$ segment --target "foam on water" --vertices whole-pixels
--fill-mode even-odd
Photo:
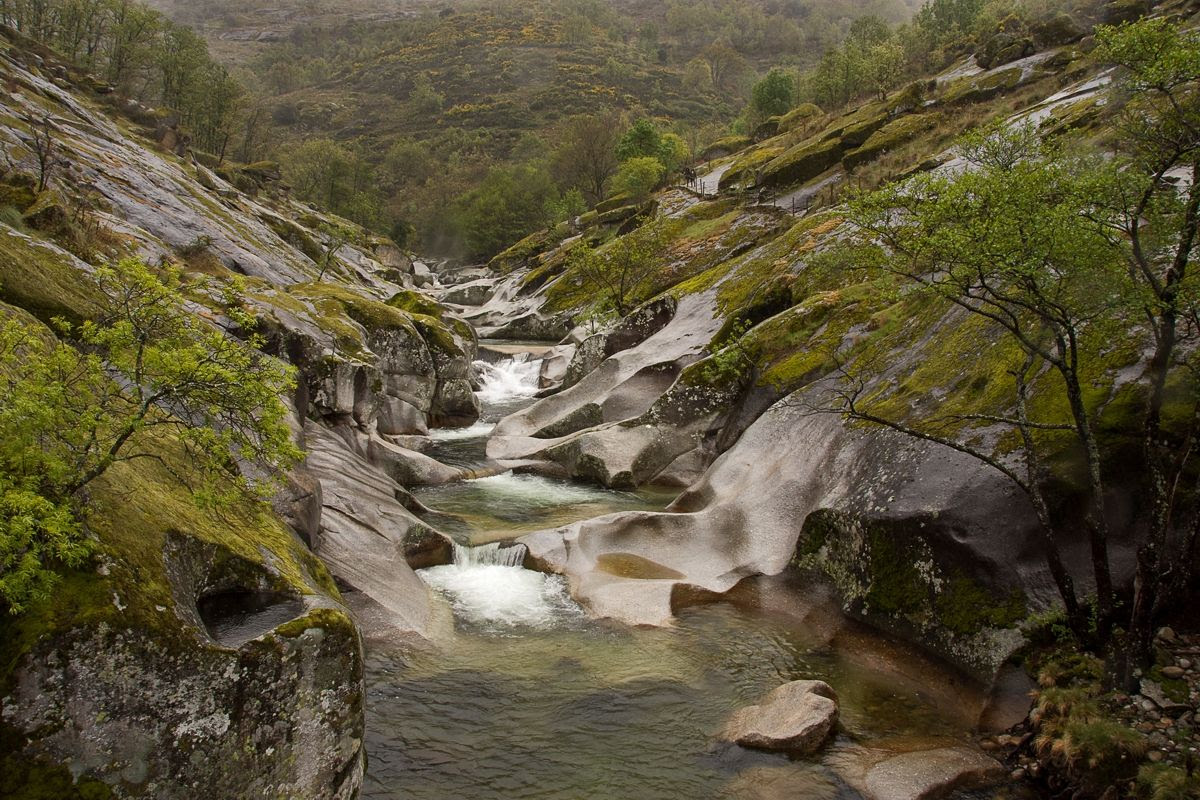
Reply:
[[[528,353],[518,353],[512,357],[503,359],[494,364],[484,361],[476,361],[475,366],[479,371],[481,378],[481,386],[477,394],[483,404],[500,404],[517,399],[533,397],[539,389],[538,380],[541,367],[541,359],[534,358]]]
[[[531,474],[517,474],[510,471],[501,474],[474,479],[466,482],[487,492],[490,503],[505,503],[516,502],[533,506],[553,507],[576,504],[609,502],[628,493],[558,480]]]
[[[495,427],[495,422],[479,421],[469,426],[462,428],[442,428],[431,430],[429,434],[430,438],[435,441],[453,441],[487,437]]]
[[[466,622],[488,627],[508,627],[523,626],[549,629],[567,618],[578,618],[582,612],[570,598],[563,578],[525,569],[520,565],[525,553],[524,545],[505,547],[496,543],[473,548],[454,546],[454,563],[418,570],[418,574],[431,586],[447,597],[458,617]]]

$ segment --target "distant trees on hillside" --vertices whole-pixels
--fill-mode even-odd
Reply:
[[[204,41],[190,30],[174,24],[136,0],[41,0],[37,2],[0,2],[0,22],[59,51],[70,61],[110,82],[122,92],[154,105],[165,105],[179,113],[180,121],[191,131],[195,147],[222,155],[233,135],[241,129],[238,123],[244,91],[225,68],[211,59]]]

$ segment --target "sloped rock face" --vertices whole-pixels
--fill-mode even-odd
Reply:
[[[666,513],[630,512],[610,515],[523,538],[535,560],[568,576],[573,593],[596,614],[638,624],[664,624],[672,618],[672,598],[687,586],[723,594],[748,575],[779,573],[793,563],[815,567],[833,582],[846,609],[883,628],[909,637],[987,682],[1023,639],[1010,625],[1024,613],[1024,604],[1051,601],[1054,593],[1041,557],[1033,514],[1015,488],[968,456],[886,432],[848,430],[836,415],[811,413],[801,397],[777,403],[754,423]],[[598,558],[613,553],[633,555],[684,576],[673,580],[639,580],[617,577],[598,568]],[[1081,542],[1069,549],[1070,557],[1082,564],[1086,557]],[[1014,596],[1012,587],[1024,587],[1025,596]]]
[[[488,443],[488,456],[503,462],[529,459],[556,462],[574,475],[619,488],[633,488],[648,481],[683,454],[696,448],[719,424],[722,415],[727,412],[730,398],[677,381],[682,369],[699,360],[721,323],[709,293],[651,306],[642,314],[637,314],[611,334],[585,340],[565,377],[568,388],[500,422]],[[610,355],[571,385],[590,363],[608,351]],[[637,343],[620,351],[609,349],[622,340]]]
[[[807,755],[817,751],[832,732],[838,717],[837,695],[824,681],[801,680],[787,683],[771,691],[756,704],[739,710],[731,716],[722,734],[723,739],[751,748]]]

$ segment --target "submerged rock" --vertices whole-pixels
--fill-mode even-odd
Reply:
[[[978,751],[963,746],[944,746],[886,755],[881,751],[866,751],[861,759],[839,769],[844,779],[868,800],[938,800],[956,791],[980,788],[996,781],[1006,773],[998,761]]]
[[[783,685],[770,692],[757,704],[739,710],[733,714],[727,723],[721,738],[746,747],[808,755],[819,749],[828,737],[837,722],[838,712],[837,696],[833,689],[823,681],[809,680],[797,680]]]

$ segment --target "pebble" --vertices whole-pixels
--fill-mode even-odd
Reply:
[[[1163,676],[1169,679],[1176,680],[1181,679],[1184,675],[1184,669],[1178,666],[1168,666],[1161,669]]]
[[[1171,627],[1163,626],[1157,633],[1158,638],[1169,643],[1176,641],[1177,636]]]
[[[1160,750],[1153,750],[1148,753],[1147,758],[1152,762],[1157,763],[1162,761],[1164,757],[1164,753]]]
[[[1143,699],[1140,703],[1140,707],[1147,712],[1152,712],[1157,710],[1158,706],[1152,701],[1148,699]]]
[[[1177,662],[1178,666],[1185,670],[1189,669],[1193,666],[1193,662],[1187,658],[1180,658]]]
[[[1022,768],[1018,768],[1011,771],[1010,778],[1015,781],[1023,780],[1026,776],[1026,770]]]

